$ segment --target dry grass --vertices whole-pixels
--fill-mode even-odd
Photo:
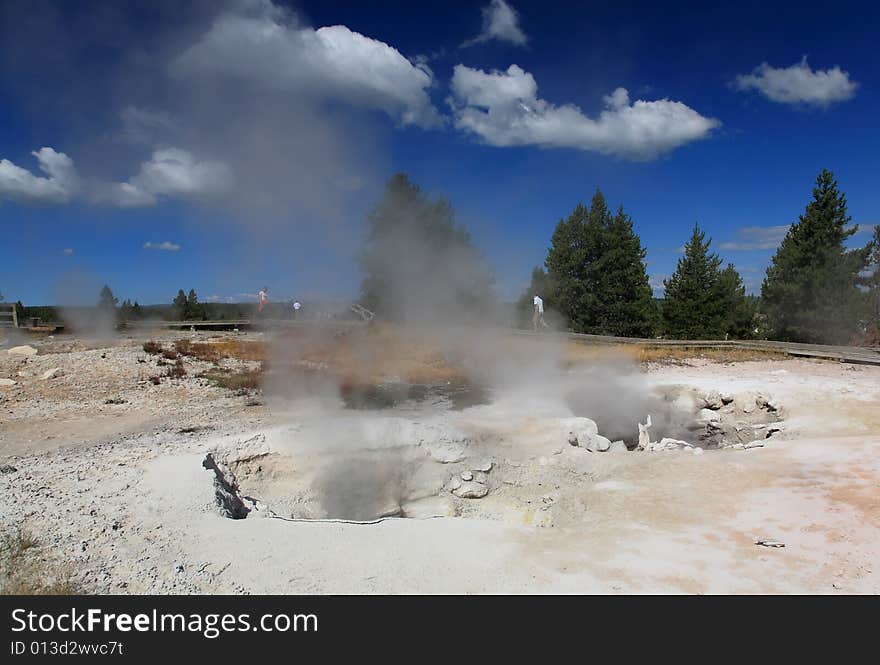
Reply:
[[[200,375],[219,387],[238,392],[241,391],[247,391],[259,389],[261,385],[263,370],[261,369],[247,370],[247,369],[236,371],[218,368],[213,368]]]
[[[175,351],[181,355],[193,357],[206,362],[218,362],[223,359],[234,359],[252,361],[261,361],[266,359],[266,346],[263,342],[224,339],[208,342],[193,342],[189,340],[183,339],[174,342]]]
[[[166,370],[163,376],[170,378],[175,378],[179,379],[185,377],[187,374],[182,358],[177,358],[176,362]]]
[[[302,336],[277,340],[277,358],[289,356],[290,362],[302,366],[320,366],[327,372],[337,376],[344,382],[354,385],[381,383],[389,379],[418,384],[456,383],[464,381],[464,371],[446,344],[433,338],[430,330],[411,330],[389,325],[377,325],[365,330],[352,330],[345,334]]]
[[[81,593],[72,580],[73,576],[71,568],[45,559],[40,556],[38,539],[28,530],[20,528],[13,534],[5,536],[0,543],[0,595],[67,595]]]
[[[151,341],[144,342],[142,347],[145,352],[152,355],[157,355],[162,353],[162,346],[160,343],[153,340],[149,340]]]
[[[786,355],[775,351],[746,349],[734,347],[716,347],[651,345],[645,344],[621,344],[603,345],[572,341],[568,341],[566,347],[566,360],[569,365],[591,362],[600,358],[617,357],[641,363],[653,362],[675,364],[697,359],[721,363],[769,360],[782,360]]]

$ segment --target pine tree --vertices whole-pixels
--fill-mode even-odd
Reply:
[[[880,223],[874,226],[874,232],[872,241],[870,259],[871,271],[866,281],[867,285],[870,313],[870,320],[875,330],[875,336],[880,340]]]
[[[589,209],[579,203],[567,220],[561,220],[554,231],[545,265],[554,288],[556,303],[572,329],[578,332],[632,336],[647,336],[653,334],[656,322],[656,310],[644,263],[645,251],[633,229],[632,221],[621,206],[616,215],[612,215],[603,194],[597,188]]]
[[[653,336],[657,322],[657,312],[644,261],[646,254],[638,236],[634,233],[632,221],[621,205],[616,215],[607,222],[604,229],[604,240],[601,254],[597,262],[597,297],[599,302],[598,329],[607,334],[626,336]]]
[[[112,290],[105,284],[100,292],[98,305],[99,309],[109,311],[115,311],[118,300],[113,294]]]
[[[679,259],[675,272],[669,279],[664,280],[665,294],[662,310],[665,335],[678,339],[707,339],[716,338],[723,335],[724,322],[722,314],[723,304],[719,302],[718,289],[720,258],[709,251],[711,240],[705,240],[705,233],[695,224],[691,238],[685,245],[684,256]]]
[[[812,200],[797,222],[793,223],[773,258],[762,285],[761,310],[766,319],[771,337],[775,339],[819,343],[848,343],[866,314],[866,299],[859,287],[859,274],[867,267],[871,246],[849,251],[843,243],[858,230],[848,227],[851,219],[847,212],[847,202],[831,172],[824,168],[816,180]]]
[[[754,337],[755,299],[746,296],[745,287],[741,277],[732,264],[728,264],[726,268],[719,273],[716,288],[716,295],[722,319],[721,330],[725,338],[742,339]]]
[[[388,180],[384,196],[368,217],[368,238],[359,262],[365,275],[361,288],[363,305],[386,318],[394,320],[429,320],[433,319],[469,321],[476,317],[484,317],[495,304],[492,276],[466,230],[456,222],[454,212],[450,204],[442,198],[430,199],[406,175],[401,173]]]
[[[185,317],[187,319],[204,319],[204,307],[199,303],[196,292],[192,288],[186,298]]]
[[[172,302],[174,309],[179,320],[186,320],[188,312],[188,303],[187,298],[182,289],[180,289],[177,295]]]

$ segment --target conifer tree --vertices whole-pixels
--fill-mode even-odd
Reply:
[[[844,244],[858,229],[849,226],[851,219],[847,212],[847,202],[831,172],[824,168],[816,179],[812,200],[797,221],[793,223],[773,258],[762,285],[761,298],[761,311],[767,322],[770,335],[773,339],[819,343],[847,343],[867,316],[867,304],[864,292],[859,288],[861,280],[860,274],[868,265],[871,246],[849,250]]]
[[[690,240],[685,245],[684,255],[679,260],[674,274],[664,282],[665,294],[662,310],[665,335],[678,339],[708,339],[723,336],[724,322],[718,296],[719,267],[722,261],[716,254],[709,251],[711,240],[706,240],[705,233],[695,224]]]

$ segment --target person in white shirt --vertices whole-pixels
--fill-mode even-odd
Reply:
[[[534,331],[537,332],[539,322],[544,328],[549,327],[545,322],[543,318],[544,309],[543,305],[543,301],[539,295],[535,294],[533,301],[534,305],[533,326]]]
[[[258,293],[258,313],[261,313],[268,302],[268,287],[264,286]]]
[[[294,315],[294,319],[297,319],[301,308],[301,303],[298,301],[294,301],[292,306],[294,311],[293,314]]]

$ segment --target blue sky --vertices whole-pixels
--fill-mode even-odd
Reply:
[[[244,300],[267,284],[273,297],[355,298],[360,278],[355,260],[368,212],[389,175],[403,170],[426,191],[448,198],[496,274],[500,296],[512,299],[526,286],[531,268],[542,263],[555,224],[600,187],[613,207],[623,203],[648,251],[648,270],[656,287],[671,273],[695,221],[708,231],[716,250],[739,269],[753,290],[786,227],[804,210],[816,175],[824,166],[836,173],[855,222],[865,226],[852,242],[867,243],[869,226],[880,222],[877,156],[880,152],[880,77],[873,38],[880,25],[873,3],[752,3],[707,7],[707,3],[567,3],[492,0],[485,3],[299,2],[256,0],[180,3],[52,2],[0,0],[0,223],[7,248],[0,266],[0,293],[28,304],[93,301],[104,281],[121,297],[148,303],[171,301],[178,288],[195,288],[203,299]]]

